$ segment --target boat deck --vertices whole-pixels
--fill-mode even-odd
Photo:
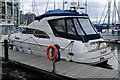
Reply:
[[[107,69],[98,67],[91,66],[83,64],[72,62],[70,62],[62,60],[56,63],[56,72],[55,74],[57,75],[68,77],[72,79],[90,78],[96,78],[95,80],[99,79],[100,78],[112,78],[112,80],[116,79],[115,80],[118,78],[118,71],[116,70]],[[26,66],[29,66],[33,68],[37,68],[39,70],[49,72],[49,73],[53,74],[55,73],[52,73],[52,68],[53,70],[52,64],[52,60],[51,62],[48,58],[40,56],[32,55],[34,54],[21,53],[17,51],[14,51],[9,49],[9,57],[10,61],[16,62],[20,64],[22,64]],[[3,50],[0,50],[1,51],[2,51],[1,55],[3,58],[3,52],[4,54]]]

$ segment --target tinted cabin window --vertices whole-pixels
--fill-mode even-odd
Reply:
[[[73,24],[72,19],[66,19],[67,26],[67,30],[68,34],[71,34],[76,35],[75,29]]]
[[[83,32],[83,31],[80,26],[78,22],[77,18],[75,18],[73,19],[75,27],[78,33],[78,35],[85,35]]]
[[[84,35],[83,36],[87,35],[96,34],[96,33],[89,20],[90,19],[84,18],[63,18],[65,19],[61,19],[51,20],[49,21],[50,25],[52,28],[53,29],[55,29],[58,33],[59,35],[61,32],[70,35],[68,34],[73,35],[78,35],[76,34],[80,35]]]
[[[26,34],[32,34],[36,37],[41,38],[49,38],[49,36],[44,32],[40,30],[28,28],[27,28],[21,33]]]
[[[65,21],[64,19],[62,19],[58,20],[50,21],[50,22],[55,29],[60,32],[66,32]]]
[[[49,38],[49,36],[44,32],[39,30],[35,30],[34,36],[40,38]]]

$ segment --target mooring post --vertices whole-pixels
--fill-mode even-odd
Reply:
[[[8,40],[5,39],[4,42],[4,52],[5,62],[8,61],[9,61],[8,52]]]
[[[53,60],[53,71],[51,72],[56,73],[56,69],[55,60]]]

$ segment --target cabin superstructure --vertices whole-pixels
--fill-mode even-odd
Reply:
[[[52,30],[56,37],[58,36],[61,37],[69,39],[78,40],[79,40],[83,42],[88,42],[89,40],[98,39],[100,38],[100,36],[96,31],[91,22],[87,14],[81,13],[80,15],[78,12],[69,10],[56,10],[52,11],[52,10],[44,14],[35,18],[36,20],[41,21],[47,20]]]

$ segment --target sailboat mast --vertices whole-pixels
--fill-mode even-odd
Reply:
[[[110,20],[111,8],[111,0],[108,0],[108,28],[110,25]]]
[[[114,10],[115,8],[114,12],[115,10],[114,16],[115,14],[115,22],[114,22],[116,25],[116,9],[117,11],[116,6],[116,0],[114,0]]]

